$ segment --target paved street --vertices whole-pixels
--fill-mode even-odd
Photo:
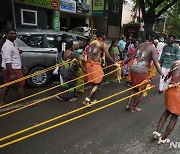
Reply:
[[[147,154],[179,154],[180,149],[170,149],[168,145],[164,145],[158,146],[156,141],[153,140],[151,135],[154,130],[159,119],[164,109],[164,103],[163,94],[157,94],[157,89],[152,89],[147,97],[142,100],[140,105],[143,110],[141,113],[130,113],[124,109],[126,101],[121,102],[117,104],[88,115],[50,130],[18,142],[0,149],[0,154],[59,154],[63,153],[72,154]],[[0,124],[1,128],[0,137],[3,137],[26,128],[76,109],[82,107],[82,102],[89,92],[88,88],[85,93],[80,96],[76,102],[59,102],[55,98],[38,104],[38,105],[22,110],[0,118]],[[74,117],[93,110],[122,98],[123,97],[129,94],[125,93],[93,106],[92,108],[87,108],[50,123],[2,142],[0,143],[2,144],[29,134]],[[123,80],[120,84],[112,83],[104,84],[98,92],[96,96],[98,100],[120,91],[126,88]],[[170,137],[173,142],[180,142],[180,122],[178,121],[176,126]],[[52,86],[58,83],[50,83],[47,87],[36,89],[26,87],[26,91],[28,95]],[[36,99],[43,98],[58,93],[58,88],[35,98]],[[13,91],[10,91],[7,101],[18,98]]]

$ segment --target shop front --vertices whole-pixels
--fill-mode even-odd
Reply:
[[[89,19],[90,13],[89,8],[90,6],[84,1],[66,0],[60,0],[60,24],[61,30],[69,30],[79,26],[84,26],[86,22],[87,23],[89,24]]]
[[[53,29],[57,30],[60,29],[59,26],[59,0],[16,0],[16,2],[14,5],[15,11],[16,27],[19,28],[32,28],[49,29]]]

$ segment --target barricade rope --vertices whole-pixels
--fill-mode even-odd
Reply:
[[[61,63],[59,64],[57,64],[52,66],[40,71],[34,73],[23,77],[10,82],[6,83],[2,85],[0,85],[0,89],[4,87],[8,86],[21,81],[24,80],[26,80],[27,79],[38,75],[49,71],[55,69],[57,67],[63,66],[65,64]],[[65,61],[68,63],[70,63],[70,60]]]
[[[58,95],[63,94],[74,89],[78,87],[82,87],[80,86],[85,85],[99,78],[104,77],[102,76],[100,76],[83,84],[81,84],[79,85],[64,91],[48,97],[46,98],[44,98],[35,102],[19,108],[6,113],[0,115],[0,117],[3,117],[10,114],[18,111],[28,107],[31,106],[35,105],[41,102],[48,100],[57,96]],[[120,70],[118,69],[120,68],[116,69],[110,72],[105,74],[104,76],[107,76],[108,75],[112,73],[118,71],[116,70]]]
[[[64,124],[68,123],[81,118],[96,112],[111,106],[123,101],[129,98],[137,95],[148,90],[152,89],[155,86],[147,86],[149,87],[145,87],[147,88],[143,90],[129,96],[123,98],[119,100],[112,102],[111,103],[98,108],[93,110],[80,115],[64,121],[59,123],[46,128],[40,130],[25,136],[19,138],[3,144],[1,146],[0,144],[0,148],[2,148],[15,143],[26,139],[39,134],[47,131],[60,126]],[[8,138],[11,138],[8,136],[5,137],[0,139],[0,141],[2,141]],[[18,134],[20,134],[24,132],[19,133],[17,132],[17,136]],[[16,135],[14,135],[12,134],[12,137]],[[142,84],[141,82],[140,86]],[[27,129],[31,130],[28,128],[27,128]],[[134,88],[133,86],[132,88]],[[131,89],[130,87],[129,89]],[[95,104],[97,104],[96,102]]]
[[[79,79],[87,76],[94,73],[98,72],[99,71],[95,71],[88,74],[86,74],[84,75],[69,81],[62,84],[60,84],[56,86],[50,88],[34,94],[26,97],[24,98],[22,98],[7,104],[6,105],[0,106],[0,109],[14,104],[16,103],[24,100],[38,95],[46,92],[56,88],[64,85],[71,82],[75,81]],[[114,64],[107,66],[102,69],[106,69],[110,67],[114,66]],[[122,68],[119,67],[119,65],[117,66],[118,70]],[[83,85],[82,83],[81,87]],[[120,63],[119,61],[118,63]]]
[[[23,133],[38,127],[54,121],[69,115],[82,110],[86,108],[87,108],[87,106],[83,106],[83,107],[77,109],[64,114],[48,120],[35,125],[31,127],[25,129],[21,131],[17,132],[5,137],[1,138],[0,137],[0,141],[2,141],[15,136]],[[114,94],[99,100],[92,104],[93,105],[100,103],[111,98],[126,92],[133,89],[134,88],[138,87],[148,82],[147,80],[144,80],[142,83],[132,87],[124,90],[120,92]]]

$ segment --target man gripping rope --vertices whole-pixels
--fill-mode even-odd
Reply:
[[[126,61],[126,62],[132,58],[134,58],[132,66],[130,68],[130,72],[131,76],[132,86],[135,86],[143,82],[143,81],[148,79],[148,73],[149,65],[153,59],[153,62],[159,74],[163,76],[163,74],[161,70],[160,65],[158,61],[156,50],[157,49],[148,42],[147,42],[143,44],[134,52],[136,54]],[[137,107],[139,102],[143,95],[143,93],[140,93],[140,94],[136,96],[131,98],[126,106],[126,109],[131,109],[131,112],[140,112],[141,110],[141,108]],[[138,92],[141,90],[145,89],[147,85],[147,83],[146,83],[142,85],[142,86],[134,88],[131,94]],[[151,39],[155,36],[151,33],[150,32],[148,40],[151,38]],[[131,103],[134,98],[134,101],[132,106]]]
[[[107,57],[111,62],[115,64],[115,62],[110,55],[108,51],[108,49],[105,43],[104,44],[105,35],[102,33],[98,32],[97,35],[97,39],[92,41],[89,46],[88,56],[87,65],[86,63],[87,74],[90,74],[87,77],[90,82],[94,85],[92,90],[89,96],[85,98],[84,102],[82,103],[85,105],[89,105],[91,103],[91,99],[93,98],[96,91],[97,91],[101,84],[102,78],[103,80],[104,73],[101,67],[101,56],[103,51],[104,51]]]

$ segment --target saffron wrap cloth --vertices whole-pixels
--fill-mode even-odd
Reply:
[[[88,81],[91,81],[89,82],[97,84],[100,83],[102,81],[104,74],[103,69],[102,71],[101,63],[99,62],[95,62],[92,60],[87,60],[86,66],[87,74],[89,74],[88,76],[87,77]],[[92,73],[90,74],[88,73]]]
[[[133,86],[135,86],[142,83],[144,80],[148,80],[148,74],[146,73],[141,73],[130,70],[131,79],[132,85]],[[148,83],[145,83],[141,86],[136,88],[140,88],[141,90],[145,89]]]
[[[173,87],[175,88],[170,88],[166,90],[165,95],[165,99],[166,109],[170,111],[172,113],[177,114],[175,115],[180,115],[180,87],[175,87],[177,88]]]

